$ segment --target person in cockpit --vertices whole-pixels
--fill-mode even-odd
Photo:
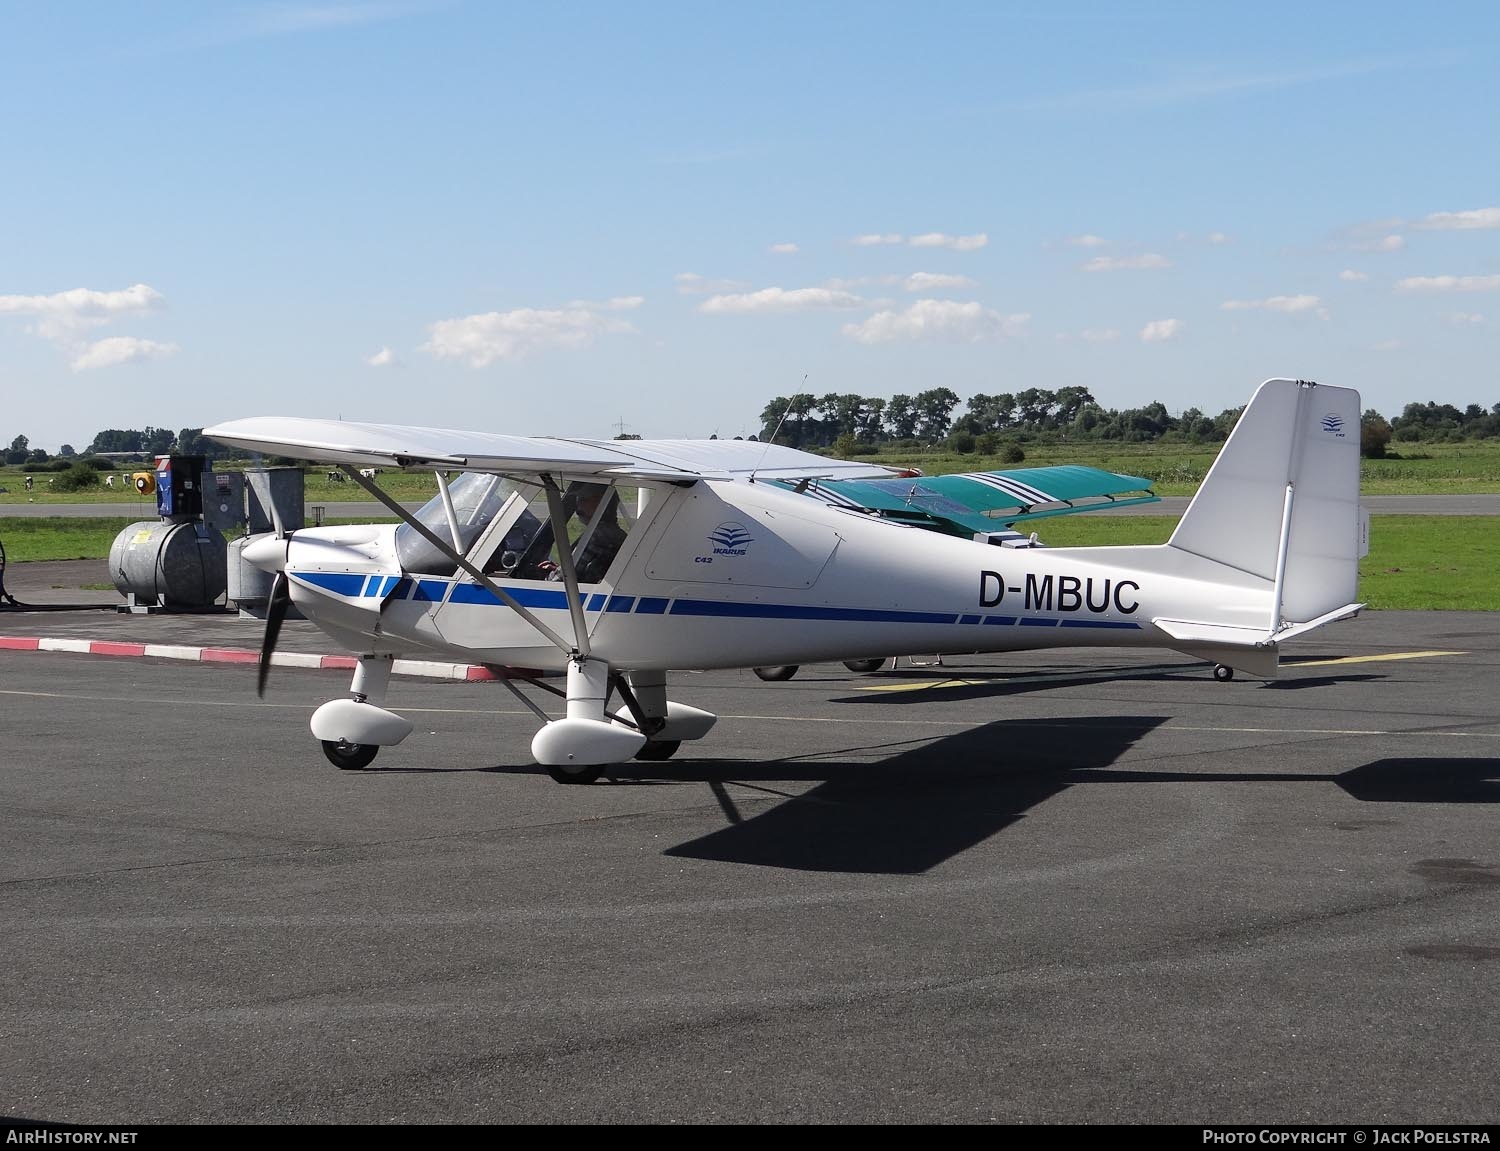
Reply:
[[[629,532],[618,520],[618,495],[609,485],[579,481],[570,485],[563,495],[565,514],[576,519],[585,534],[598,514],[598,522],[575,561],[579,583],[596,583],[603,579]],[[512,528],[496,554],[500,570],[513,578],[561,580],[561,570],[552,555],[555,550],[551,525],[526,511]]]
[[[618,495],[606,484],[579,482],[571,485],[565,497],[585,530],[598,514],[598,521],[575,565],[580,583],[596,583],[603,579],[628,534],[618,520]]]

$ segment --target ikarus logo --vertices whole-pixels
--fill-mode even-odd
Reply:
[[[737,556],[744,556],[753,538],[745,526],[736,522],[720,523],[707,537],[713,546],[712,555]]]
[[[1321,427],[1323,431],[1337,438],[1344,438],[1344,419],[1336,413],[1328,413],[1321,418]]]

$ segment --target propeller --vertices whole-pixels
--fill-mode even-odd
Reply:
[[[285,571],[286,555],[290,533],[278,530],[276,534],[255,540],[244,548],[242,556],[245,561],[264,571],[275,573],[267,604],[266,624],[259,656],[257,676],[257,695],[263,697],[272,657],[282,625],[291,604],[289,581]]]
[[[259,657],[257,673],[257,695],[263,698],[272,658],[282,625],[290,605],[289,582],[284,570],[276,572],[268,600],[265,630]]]

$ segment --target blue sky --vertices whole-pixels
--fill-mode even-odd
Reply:
[[[82,447],[101,427],[194,426],[251,414],[302,414],[534,434],[686,436],[752,433],[769,398],[799,390],[887,396],[947,385],[960,395],[1084,384],[1105,406],[1234,407],[1265,377],[1287,374],[1355,388],[1388,416],[1410,399],[1493,405],[1500,392],[1500,4],[1203,4],[1195,3],[504,4],[468,0],[322,4],[0,3],[0,440]]]

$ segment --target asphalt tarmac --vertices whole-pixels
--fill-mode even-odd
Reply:
[[[1491,1058],[1500,1034],[1500,706],[1500,613],[1370,613],[1293,643],[1282,681],[1215,683],[1205,665],[1171,653],[1042,652],[857,676],[823,665],[778,685],[732,671],[676,676],[673,695],[722,717],[708,738],[667,764],[629,764],[594,786],[557,786],[528,756],[535,720],[501,685],[397,680],[388,704],[416,721],[414,735],[359,772],[329,766],[306,728],[313,708],[347,691],[347,672],[278,669],[260,702],[250,667],[0,650],[0,984],[0,1115],[72,1123],[676,1122],[1495,1123],[1500,1117]],[[0,613],[0,635],[73,635],[253,646],[260,625],[231,618],[88,613]],[[318,633],[289,624],[290,640],[316,651]]]

